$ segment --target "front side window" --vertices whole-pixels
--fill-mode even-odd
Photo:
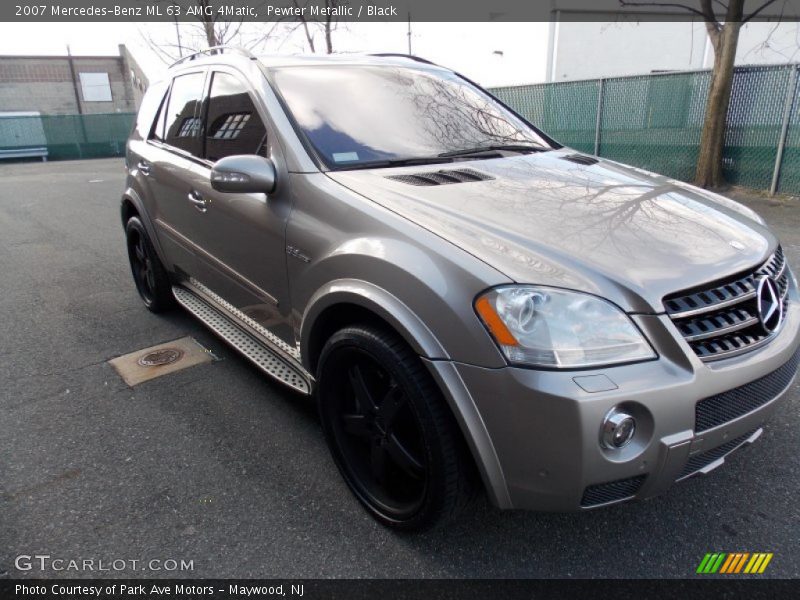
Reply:
[[[199,114],[199,105],[202,97],[205,75],[204,73],[193,73],[175,77],[170,94],[165,119],[166,126],[165,143],[188,152],[196,156],[201,156],[201,120]]]
[[[299,66],[274,69],[274,83],[302,133],[329,168],[344,168],[388,161],[415,158],[434,158],[443,154],[500,145],[529,145],[543,149],[549,148],[547,142],[532,128],[484,92],[452,73],[438,69],[351,65],[347,66]]]
[[[259,153],[264,145],[266,137],[266,129],[245,86],[235,76],[222,72],[214,72],[209,95],[205,147],[205,155],[208,160],[215,161],[230,155]]]

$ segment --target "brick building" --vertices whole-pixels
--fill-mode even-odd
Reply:
[[[120,56],[0,56],[0,113],[35,112],[47,115],[114,113],[135,112],[147,85],[147,79],[143,72],[124,45],[119,45]]]

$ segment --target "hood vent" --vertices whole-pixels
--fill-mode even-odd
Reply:
[[[570,161],[578,164],[590,166],[596,164],[600,161],[598,159],[591,156],[576,153],[561,157],[564,160]]]
[[[423,186],[434,186],[459,183],[482,181],[493,179],[492,177],[474,170],[466,169],[443,170],[432,172],[426,172],[414,174],[388,176],[386,178],[412,185]]]

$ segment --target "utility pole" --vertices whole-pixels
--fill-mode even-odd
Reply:
[[[71,46],[67,45],[67,55],[69,68],[72,82],[76,105],[78,114],[83,114],[77,79],[70,47]]]
[[[410,11],[408,12],[407,27],[408,55],[412,55],[412,38],[411,19],[411,15]]]
[[[71,54],[71,50],[69,45],[67,45],[67,53],[68,63],[72,81],[74,94],[78,112],[77,118],[80,124],[81,139],[76,141],[76,145],[78,152],[78,157],[83,159],[83,153],[82,144],[88,143],[88,138],[83,113],[76,74],[74,66],[73,58]]]

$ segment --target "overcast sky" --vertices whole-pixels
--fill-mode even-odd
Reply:
[[[415,54],[456,70],[486,86],[540,82],[545,79],[548,29],[549,23],[412,23],[412,49]],[[117,54],[117,44],[125,43],[151,78],[155,78],[166,66],[150,49],[144,40],[143,32],[157,40],[175,43],[174,25],[170,23],[149,24],[143,23],[0,23],[0,54],[65,54],[67,44],[74,55]],[[347,30],[335,32],[335,50],[346,52],[408,52],[407,23],[353,23],[347,25]],[[301,37],[295,36],[289,42],[267,48],[271,52],[296,54],[304,52]],[[323,45],[321,37],[317,44]]]

